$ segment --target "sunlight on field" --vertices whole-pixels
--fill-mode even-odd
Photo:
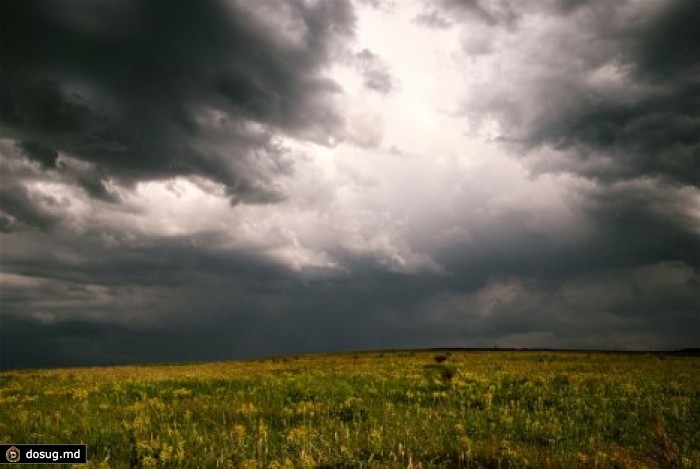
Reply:
[[[247,362],[0,372],[0,443],[87,443],[89,467],[411,467],[700,467],[700,359],[696,357],[584,353],[526,352],[409,351],[290,357]]]

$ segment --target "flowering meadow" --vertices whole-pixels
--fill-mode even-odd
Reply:
[[[622,468],[655,467],[700,468],[700,358],[674,355],[566,352],[434,350],[312,355],[219,363],[11,371],[0,372],[0,443],[87,443],[89,467],[238,467],[242,468],[451,467],[581,467]]]

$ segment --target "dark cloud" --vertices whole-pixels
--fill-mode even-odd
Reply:
[[[279,199],[256,172],[254,152],[268,152],[271,158],[281,157],[271,138],[277,132],[324,142],[343,122],[329,100],[339,87],[321,75],[322,65],[332,58],[339,41],[351,36],[355,19],[351,5],[343,1],[322,1],[310,6],[300,2],[261,2],[251,7],[233,2],[181,1],[176,8],[164,1],[128,1],[72,2],[68,5],[38,0],[12,0],[2,3],[2,39],[0,51],[4,71],[0,91],[0,134],[18,141],[27,154],[45,164],[55,162],[57,152],[92,163],[101,174],[127,182],[197,174],[225,184],[237,201],[268,202]],[[285,38],[275,26],[265,23],[268,14],[280,15],[292,25],[294,38]],[[92,196],[107,197],[100,181],[94,178],[80,183]]]
[[[478,0],[449,0],[444,2],[444,6],[449,9],[467,13],[471,19],[475,19],[494,26],[497,22],[493,15],[483,7]]]
[[[556,11],[565,14],[570,14],[576,12],[578,9],[590,4],[590,0],[554,0],[554,11]]]
[[[6,214],[0,212],[0,232],[5,233],[11,233],[17,225],[17,219],[11,215]]]
[[[94,285],[86,275],[63,280],[42,281],[24,285],[9,280],[3,290],[0,366],[9,367],[228,359],[294,353],[371,348],[433,346],[547,346],[637,349],[658,349],[693,346],[697,342],[698,272],[682,263],[664,262],[625,268],[601,268],[577,274],[569,273],[555,281],[536,276],[478,273],[475,265],[472,284],[463,274],[456,278],[391,274],[377,267],[345,261],[355,274],[304,282],[282,269],[257,276],[227,274],[212,256],[186,268],[177,260],[163,269],[159,279],[169,281],[182,274],[182,281],[169,285],[138,282]],[[134,272],[144,272],[144,264],[130,266]],[[175,266],[179,273],[167,273]],[[33,292],[42,289],[40,298]]]
[[[700,5],[695,2],[672,1],[633,17],[635,3],[608,4],[596,2],[576,3],[575,15],[562,19],[557,17],[548,21],[565,21],[568,27],[553,29],[551,44],[558,44],[557,50],[544,44],[536,56],[521,55],[523,62],[511,65],[512,80],[516,87],[486,89],[465,107],[472,112],[496,115],[504,128],[503,141],[520,144],[519,151],[548,147],[565,156],[537,166],[537,170],[565,170],[606,181],[643,177],[659,177],[682,184],[699,186],[700,181],[700,37],[696,25],[700,19]],[[548,11],[556,16],[562,11],[557,7]]]
[[[18,221],[35,228],[45,231],[51,229],[60,219],[51,208],[57,206],[62,202],[55,197],[47,194],[36,194],[32,193],[22,185],[17,183],[9,185],[4,185],[0,190],[0,211],[4,212],[4,221],[3,225],[5,231],[10,231]]]
[[[446,18],[436,11],[432,9],[431,11],[425,12],[418,15],[414,19],[416,23],[429,27],[437,29],[446,29],[450,27],[452,23]]]
[[[604,186],[590,199],[590,217],[596,221],[599,245],[589,252],[589,257],[607,265],[626,267],[663,262],[682,262],[700,271],[700,239],[692,211],[697,195],[693,189],[664,185],[659,186],[652,180],[647,180]]]
[[[396,3],[395,0],[359,0],[356,2],[362,5],[366,5],[374,9],[384,12],[389,13],[393,12],[396,7]]]
[[[697,271],[681,263],[671,262],[645,265],[627,269],[598,269],[595,273],[572,275],[554,284],[541,282],[537,277],[494,277],[480,289],[472,292],[442,293],[428,300],[417,317],[433,327],[457,327],[454,335],[484,346],[512,346],[531,347],[545,341],[555,347],[619,349],[663,349],[694,346],[698,339],[700,297],[696,293],[699,277]]]
[[[676,262],[700,271],[700,241],[691,208],[695,196],[691,190],[655,186],[655,181],[645,181],[609,186],[599,186],[586,191],[583,205],[574,209],[581,214],[569,231],[555,233],[550,221],[537,221],[537,213],[526,210],[504,211],[500,216],[471,228],[469,237],[434,250],[432,255],[452,276],[443,283],[451,288],[470,291],[482,287],[488,279],[500,276],[537,279],[542,284],[557,284],[560,280],[582,275],[594,276],[596,272],[629,269],[666,262]]]
[[[118,245],[105,249],[98,236],[82,238],[82,247],[69,237],[58,238],[53,233],[51,246],[30,255],[6,256],[4,268],[16,273],[3,277],[0,367],[15,367],[160,361],[206,360],[314,351],[386,346],[410,338],[405,335],[392,338],[383,317],[384,310],[415,302],[434,286],[420,279],[386,273],[383,269],[347,264],[356,274],[308,280],[269,260],[221,249],[195,247],[188,239],[139,239],[138,246]],[[9,246],[15,250],[22,250],[22,244],[35,245],[46,234],[28,233],[28,239],[11,238]],[[107,257],[98,262],[97,252],[103,252]]]
[[[3,265],[8,272],[33,278],[48,278],[79,284],[106,285],[146,285],[181,286],[211,277],[221,276],[237,281],[259,281],[280,275],[287,270],[280,263],[262,253],[252,254],[243,249],[236,250],[219,247],[225,240],[225,233],[200,233],[188,236],[135,236],[131,233],[117,230],[102,229],[83,233],[80,237],[74,237],[71,232],[59,233],[24,232],[22,237],[14,237],[3,240],[8,252],[3,253]]]
[[[367,49],[363,49],[354,56],[356,65],[363,75],[364,79],[364,86],[369,89],[385,94],[390,92],[394,86],[392,78],[388,71],[386,64],[381,59],[381,58]]]
[[[90,168],[89,170],[76,174],[75,182],[91,197],[109,202],[119,202],[119,196],[109,189],[106,182],[107,178],[106,174],[102,171],[96,168]]]
[[[495,1],[473,0],[442,0],[438,4],[439,8],[447,11],[451,16],[455,17],[461,21],[476,21],[491,26],[510,26],[518,19],[518,15],[511,2],[505,0]],[[435,10],[431,10],[420,16],[429,19],[438,19],[441,17],[435,13]]]
[[[19,148],[31,159],[38,162],[41,166],[47,169],[56,168],[57,164],[58,154],[55,149],[33,141],[24,141],[17,143],[17,148]]]
[[[678,1],[672,2],[655,18],[642,28],[639,39],[634,45],[632,51],[637,74],[644,78],[658,82],[670,81],[683,83],[688,81],[697,86],[700,74],[700,32],[697,27],[700,16],[700,6],[696,2]]]
[[[643,176],[665,177],[683,184],[700,185],[700,159],[700,83],[666,90],[663,94],[640,99],[630,103],[603,101],[596,103],[582,103],[579,108],[563,110],[560,114],[549,116],[547,120],[539,123],[547,125],[533,127],[526,138],[529,144],[548,144],[559,150],[571,150],[571,156],[584,161],[594,153],[615,160],[615,167],[608,168],[579,166],[581,173],[604,179],[616,179]]]

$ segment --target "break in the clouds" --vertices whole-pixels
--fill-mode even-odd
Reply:
[[[689,1],[454,0],[398,2],[318,0],[262,1],[8,0],[0,8],[0,367],[235,358],[310,351],[417,346],[488,346],[647,349],[696,347],[700,341],[700,60],[700,7]]]

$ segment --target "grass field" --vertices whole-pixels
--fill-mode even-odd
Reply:
[[[90,467],[530,467],[700,467],[700,358],[643,354],[507,351],[403,351],[395,352],[300,356],[253,361],[169,366],[141,366],[0,372],[0,443],[87,443]]]

